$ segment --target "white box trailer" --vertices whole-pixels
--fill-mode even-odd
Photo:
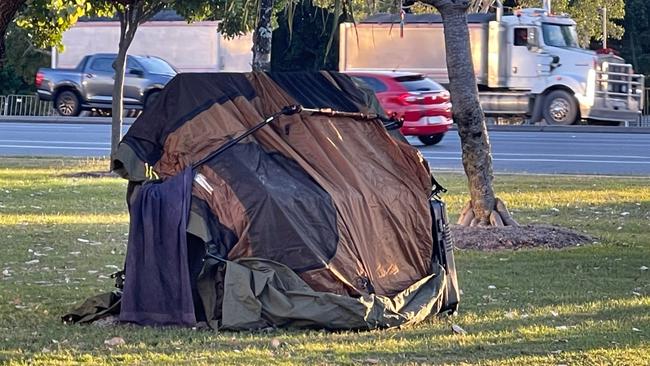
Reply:
[[[488,116],[532,116],[535,122],[542,119],[551,124],[572,124],[582,119],[624,122],[638,119],[643,101],[643,76],[634,73],[631,66],[618,57],[611,55],[598,55],[594,52],[580,48],[577,42],[576,23],[566,15],[555,15],[546,9],[521,9],[516,14],[503,16],[500,8],[497,14],[469,14],[468,21],[473,63],[483,109]],[[339,70],[345,71],[399,70],[422,73],[443,84],[448,82],[443,26],[441,16],[434,14],[406,14],[403,37],[400,36],[399,15],[377,14],[357,24],[343,23],[340,28]]]
[[[138,55],[157,56],[169,62],[180,72],[215,72],[219,71],[242,72],[251,70],[252,52],[252,37],[248,35],[231,39],[227,39],[217,31],[218,21],[205,21],[189,23],[172,11],[163,11],[152,18],[152,20],[139,26],[135,37],[129,49],[129,54]],[[64,52],[54,54],[52,68],[74,68],[85,55],[100,53],[117,53],[120,29],[119,22],[109,19],[92,19],[84,21],[80,21],[63,34]]]

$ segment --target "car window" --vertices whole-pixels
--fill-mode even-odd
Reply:
[[[142,70],[142,66],[139,65],[133,58],[129,57],[128,56],[126,66],[126,70],[136,69],[141,70]]]
[[[359,79],[362,81],[368,86],[376,93],[380,92],[384,92],[388,90],[387,86],[381,81],[378,79],[373,77],[367,76],[357,76],[355,77]]]
[[[110,58],[102,57],[101,58],[97,58],[92,61],[90,67],[91,70],[99,72],[106,72],[111,73],[114,71],[112,65],[114,58]]]
[[[409,91],[414,91],[412,92],[421,91],[443,91],[446,89],[436,82],[432,80],[421,75],[410,75],[406,76],[399,76],[394,79],[403,86]]]
[[[170,65],[165,61],[159,58],[153,57],[139,57],[138,62],[149,72],[159,74],[176,74],[176,72],[171,65]]]

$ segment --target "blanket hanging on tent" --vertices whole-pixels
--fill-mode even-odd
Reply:
[[[162,182],[143,185],[131,208],[130,216],[131,220],[125,268],[125,278],[120,315],[120,321],[137,323],[143,325],[194,325],[196,321],[188,266],[187,243],[187,223],[189,212],[193,174],[192,169],[188,167],[179,174]]]

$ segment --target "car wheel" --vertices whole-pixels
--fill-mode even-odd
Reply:
[[[576,123],[578,116],[578,107],[576,99],[569,92],[562,90],[556,90],[545,96],[543,115],[547,123],[553,125],[570,125]]]
[[[437,134],[424,136],[417,136],[418,138],[423,144],[428,146],[437,144],[443,140],[444,135],[442,132],[441,134]]]
[[[145,110],[152,106],[155,102],[159,96],[160,92],[161,91],[151,91],[147,96],[145,100],[144,107]]]
[[[77,116],[81,113],[81,102],[77,94],[73,91],[65,90],[58,94],[55,101],[55,107],[59,115],[68,117]]]

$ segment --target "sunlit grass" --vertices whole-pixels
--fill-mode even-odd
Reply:
[[[650,271],[642,269],[650,266],[650,181],[646,178],[614,178],[558,176],[496,176],[495,188],[521,223],[550,223],[570,227],[595,236],[595,244],[561,250],[529,250],[492,252],[456,251],[460,282],[463,294],[459,317],[430,320],[413,328],[363,332],[289,331],[229,333],[170,328],[110,327],[63,325],[58,317],[90,295],[112,290],[112,280],[108,276],[123,264],[128,223],[124,199],[125,182],[118,178],[70,178],[71,172],[107,170],[107,160],[3,159],[0,163],[0,357],[0,363],[19,365],[199,364],[301,365],[310,364],[454,364],[513,365],[603,364],[642,365],[650,361]],[[468,198],[465,179],[461,174],[447,173],[436,176],[450,191],[445,196],[453,220]],[[126,340],[126,345],[109,349],[103,341],[118,335]],[[466,329],[467,335],[454,334],[450,329],[452,322]]]

